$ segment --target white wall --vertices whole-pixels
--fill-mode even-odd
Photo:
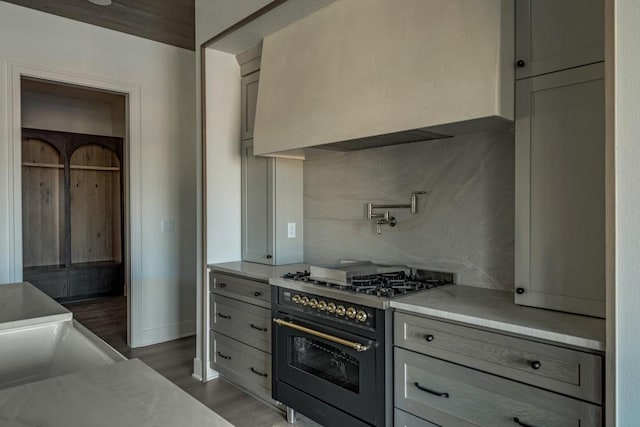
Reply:
[[[202,224],[202,149],[201,142],[202,138],[201,98],[200,80],[201,58],[199,53],[200,45],[212,37],[269,3],[272,0],[195,0],[196,20],[196,68],[195,72],[196,88],[196,134],[195,151],[197,155],[194,170],[197,175],[197,282],[196,298],[198,309],[196,327],[198,339],[196,345],[196,356],[194,360],[194,373],[198,378],[203,376],[203,362],[207,357],[203,353],[203,344],[207,345],[207,335],[202,333],[202,287],[207,285],[208,278],[203,275],[204,265],[212,259],[221,259],[221,252],[206,260],[202,258],[201,236],[203,235]],[[227,218],[237,218],[240,222],[240,206],[227,205],[215,200],[215,195],[210,195],[208,190],[208,213],[210,213],[212,205],[217,209]],[[235,244],[235,242],[226,242],[219,240],[210,241],[211,232],[207,230],[208,249],[217,244],[221,248],[217,251],[225,252],[224,245],[228,243]],[[208,175],[214,173],[209,166],[207,170]],[[232,245],[230,254],[234,254],[236,250]],[[239,179],[239,165],[237,171]],[[216,374],[211,372],[207,376]],[[219,59],[224,58],[213,55]],[[233,183],[229,178],[227,182]],[[221,64],[226,63],[222,59]]]
[[[616,214],[616,241],[615,248],[616,256],[615,315],[616,371],[617,425],[622,427],[638,425],[640,417],[640,405],[637,400],[640,393],[640,185],[640,173],[638,167],[640,162],[640,81],[637,76],[640,65],[640,31],[638,25],[640,21],[640,3],[636,0],[616,0],[615,27],[616,48],[615,57],[615,132],[616,144],[615,148]]]
[[[79,78],[124,85],[136,88],[140,96],[140,108],[131,115],[140,117],[139,164],[132,164],[132,175],[139,174],[140,188],[132,188],[132,196],[140,208],[140,222],[131,226],[140,230],[140,239],[131,243],[138,249],[139,265],[132,276],[134,292],[140,296],[134,300],[134,308],[136,345],[146,345],[194,333],[195,327],[196,240],[195,149],[195,117],[194,52],[51,15],[0,1],[0,82],[0,120],[0,253],[0,283],[21,280],[21,269],[16,268],[22,256],[14,253],[11,224],[17,208],[10,197],[14,184],[10,171],[18,166],[11,157],[11,108],[7,103],[10,87],[7,83],[13,63]],[[175,233],[160,234],[160,222],[164,219],[175,220]]]
[[[241,164],[240,135],[240,68],[234,55],[207,49],[206,56],[206,95],[207,103],[206,107],[207,193],[207,264],[241,260]]]

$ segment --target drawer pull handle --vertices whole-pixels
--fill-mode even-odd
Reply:
[[[220,318],[227,319],[231,319],[231,316],[224,315],[220,313],[217,313]]]
[[[425,337],[426,341],[430,342],[434,340],[434,336],[430,334],[429,334],[425,335]]]
[[[446,393],[442,393],[431,390],[422,386],[417,382],[414,383],[414,384],[419,390],[435,395],[440,397],[449,398],[449,394],[445,392]]]
[[[541,362],[536,360],[531,362],[530,365],[532,369],[537,370],[541,368]]]
[[[519,418],[514,416],[513,421],[520,426],[525,427],[534,427],[533,425],[521,422]]]
[[[226,356],[219,351],[217,351],[217,355],[222,358],[227,360],[231,360],[231,356]]]
[[[255,369],[252,367],[249,369],[255,374],[266,378],[268,375],[265,373],[260,372]]]
[[[256,291],[255,293],[254,291],[254,296],[256,297],[260,297],[262,294],[262,292],[260,292]]]
[[[227,285],[224,283],[219,283],[219,288],[225,288]]]
[[[267,330],[267,328],[263,328],[255,325],[252,323],[250,325],[251,328],[264,332],[268,331]]]

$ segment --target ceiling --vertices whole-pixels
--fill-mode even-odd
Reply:
[[[336,1],[337,0],[285,0],[285,1],[269,11],[232,32],[206,46],[209,48],[233,54],[237,54],[253,47],[262,42],[263,39],[270,34],[306,16],[311,14]]]
[[[91,3],[87,0],[3,0],[7,2],[52,14],[110,29],[171,45],[195,51],[195,0],[112,0],[111,6],[101,6]]]

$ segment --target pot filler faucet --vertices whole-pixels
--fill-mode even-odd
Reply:
[[[394,227],[397,223],[396,218],[390,215],[389,209],[410,209],[411,214],[417,214],[417,196],[427,193],[424,191],[416,191],[411,193],[410,204],[374,204],[370,202],[367,205],[367,218],[370,220],[376,220],[377,229],[377,235],[381,234],[381,225],[387,225]],[[388,209],[383,213],[377,213],[373,211],[379,209]]]

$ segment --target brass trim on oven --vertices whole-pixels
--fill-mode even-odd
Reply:
[[[322,338],[332,342],[340,344],[351,348],[359,352],[367,351],[370,347],[369,345],[365,345],[355,342],[344,339],[312,329],[299,325],[280,319],[274,317],[273,322],[280,326],[284,326]]]

